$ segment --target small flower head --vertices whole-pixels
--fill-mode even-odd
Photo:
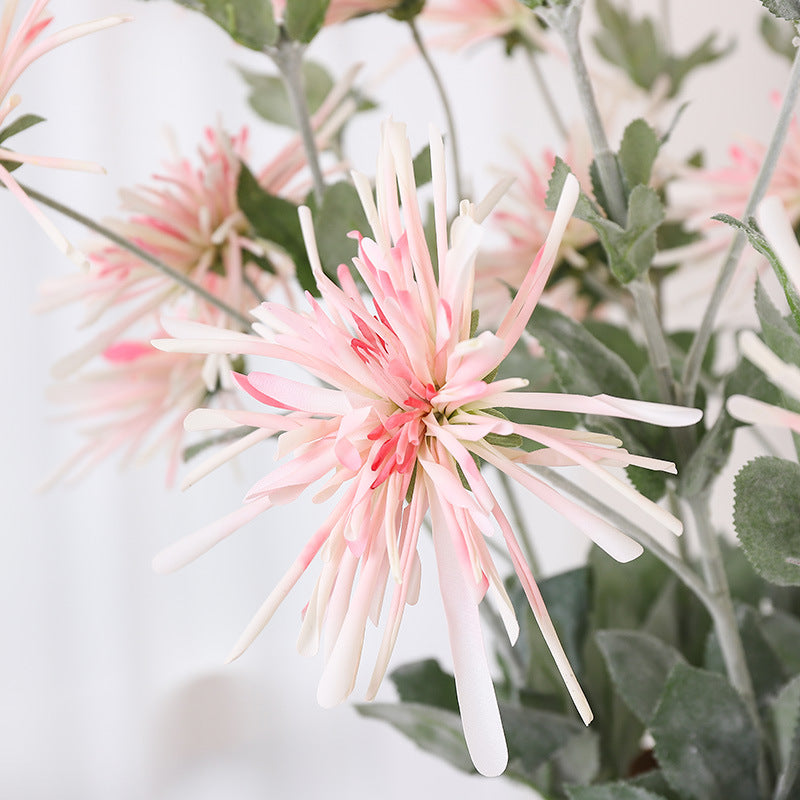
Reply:
[[[603,520],[558,493],[528,467],[532,464],[578,464],[597,475],[672,531],[680,531],[679,522],[602,468],[603,463],[673,470],[673,465],[628,454],[613,437],[511,422],[495,410],[512,408],[564,410],[686,425],[697,420],[700,412],[604,396],[586,397],[525,392],[526,379],[494,379],[492,374],[518,341],[541,294],[578,195],[576,179],[569,177],[550,231],[495,333],[472,334],[474,271],[483,220],[491,208],[465,202],[448,232],[443,140],[431,136],[436,247],[430,250],[425,239],[409,144],[402,124],[384,124],[374,196],[367,177],[353,176],[373,237],[358,235],[358,254],[352,264],[367,290],[364,298],[350,270],[341,265],[336,284],[322,273],[307,212],[303,217],[307,244],[322,300],[308,297],[309,310],[299,313],[268,302],[256,310],[258,335],[226,334],[204,326],[172,325],[173,339],[155,343],[166,350],[257,354],[301,365],[313,379],[309,384],[259,370],[235,377],[239,386],[262,406],[260,411],[197,410],[186,421],[193,428],[254,426],[262,438],[276,433],[283,464],[252,486],[242,508],[173,545],[156,559],[156,568],[167,571],[180,567],[274,505],[290,502],[316,483],[315,501],[336,498],[332,511],[250,623],[233,651],[234,658],[248,647],[313,560],[319,557],[320,574],[304,615],[299,642],[301,653],[315,653],[324,640],[325,662],[317,700],[326,707],[343,701],[354,689],[367,623],[378,623],[389,585],[385,630],[366,695],[373,698],[387,667],[405,606],[416,601],[421,574],[417,543],[424,517],[431,515],[436,564],[451,646],[458,699],[468,748],[478,771],[493,776],[505,769],[507,752],[478,615],[478,604],[486,597],[496,605],[513,643],[520,627],[485,537],[501,537],[542,631],[581,716],[588,723],[592,714],[564,653],[511,526],[477,464],[483,461],[503,471],[570,519],[617,558],[627,561],[641,553],[641,547]],[[532,452],[516,447],[514,437],[525,437],[543,447]],[[222,452],[208,468],[226,459]],[[191,480],[208,471],[200,466]]]

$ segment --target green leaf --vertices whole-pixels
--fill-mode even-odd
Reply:
[[[649,183],[653,164],[660,146],[659,138],[651,126],[642,119],[636,119],[628,125],[624,132],[619,151],[619,161],[628,186],[632,188],[640,184],[645,185]]]
[[[671,670],[678,662],[685,663],[679,652],[650,635],[636,631],[604,630],[596,633],[596,640],[605,660],[615,686],[620,695],[630,709],[645,726],[650,722]]]
[[[334,277],[340,264],[350,265],[352,259],[357,253],[357,241],[348,236],[353,231],[358,231],[364,234],[369,232],[369,226],[355,187],[349,183],[342,181],[326,187],[321,207],[317,209],[311,195],[307,200],[307,204],[312,210],[316,237],[321,260],[326,274]]]
[[[712,33],[695,48],[686,55],[681,57],[670,56],[667,60],[666,72],[670,75],[672,85],[670,96],[673,97],[679,92],[683,82],[690,72],[700,66],[712,63],[730,53],[733,49],[733,41],[721,49],[716,49],[715,44],[716,34]]]
[[[735,429],[744,425],[729,414],[723,405],[717,419],[701,440],[697,448],[686,465],[681,471],[680,479],[682,488],[681,496],[692,497],[707,489],[718,476],[729,459],[732,448]],[[741,359],[736,367],[726,380],[724,391],[725,398],[735,394],[740,394],[761,399],[766,402],[775,402],[777,393],[771,389],[763,373],[745,359]]]
[[[797,644],[800,640],[800,621],[797,617],[779,610],[773,610],[770,614],[763,616],[761,620],[762,631],[771,648],[777,655],[788,674],[800,674],[800,649]]]
[[[181,5],[203,13],[225,30],[235,41],[253,50],[262,51],[267,47],[276,44],[278,37],[278,28],[274,18],[271,0],[175,0]]]
[[[458,704],[454,677],[442,670],[438,662],[434,658],[406,664],[395,669],[389,676],[396,688],[401,701],[405,703],[414,703],[457,712],[459,708]]]
[[[289,38],[302,43],[310,43],[323,26],[330,0],[287,0],[284,24]]]
[[[296,206],[287,200],[270,194],[262,189],[255,177],[246,166],[242,163],[237,186],[237,200],[239,206],[258,237],[271,242],[282,248],[293,259],[297,278],[303,289],[318,295],[318,291],[307,254],[300,225]]]
[[[796,675],[776,696],[771,707],[771,719],[777,747],[779,773],[774,796],[775,800],[790,800],[800,792],[800,675]]]
[[[718,214],[711,218],[725,223],[746,234],[751,245],[754,249],[768,260],[780,282],[796,324],[800,328],[800,296],[797,291],[783,266],[763,235],[753,224],[742,222],[727,214]]]
[[[432,181],[432,170],[430,152],[430,146],[426,145],[414,158],[412,164],[416,186],[420,187]]]
[[[554,210],[557,206],[568,174],[572,173],[571,168],[560,157],[556,157],[554,165],[548,185],[545,201],[547,209]],[[573,213],[573,217],[591,222],[595,220],[604,218],[595,204],[581,191]]]
[[[583,670],[583,651],[588,629],[590,609],[590,573],[588,568],[582,567],[555,575],[539,583],[542,596],[570,663],[579,676]]]
[[[795,21],[800,20],[800,0],[761,0],[763,6],[774,16],[782,19]]]
[[[249,426],[242,426],[207,438],[186,447],[182,453],[182,458],[184,462],[188,462],[207,450],[210,447],[235,441],[240,439],[257,429]]]
[[[622,358],[593,336],[581,325],[558,311],[539,305],[535,310],[526,328],[540,342],[554,368],[565,391],[591,395],[602,393],[634,399],[641,397],[636,376]]]
[[[778,356],[789,363],[800,364],[800,334],[795,326],[789,323],[780,313],[772,302],[762,285],[759,281],[756,287],[755,304],[765,342]]]
[[[743,700],[722,676],[679,663],[673,668],[649,729],[655,740],[655,756],[668,781],[678,793],[690,800],[752,800],[760,796],[757,777],[759,740]]]
[[[567,787],[567,795],[570,800],[665,800],[662,796],[651,792],[639,787],[632,786],[623,782],[614,782],[616,783],[599,784],[588,786]]]
[[[771,50],[793,62],[796,51],[793,41],[796,35],[794,25],[784,21],[780,21],[770,14],[763,14],[759,29],[763,39]]]
[[[253,110],[264,119],[275,124],[296,128],[296,120],[283,79],[276,76],[257,73],[243,68],[239,68],[240,73],[250,87],[248,102]],[[333,86],[333,81],[325,68],[313,61],[303,61],[303,81],[309,112],[313,114],[320,106]]]
[[[585,732],[585,726],[574,719],[558,714],[504,704],[500,704],[500,711],[509,751],[509,769],[524,775],[529,779],[534,779],[536,771],[555,756],[569,741]]]
[[[779,585],[800,585],[800,516],[800,467],[797,463],[775,457],[763,456],[748,462],[738,473],[735,480],[734,522],[738,537],[748,558],[759,573],[768,580]]]
[[[358,713],[365,717],[381,720],[388,723],[413,741],[423,750],[446,761],[461,771],[468,773],[476,772],[467,750],[460,718],[458,713],[428,706],[415,704],[373,703],[375,704],[359,704],[355,706]]]
[[[0,131],[0,143],[30,128],[35,125],[45,121],[45,118],[34,114],[26,114],[21,116]]]
[[[621,283],[626,283],[646,273],[650,267],[657,248],[656,239],[656,231],[665,218],[665,212],[662,202],[654,190],[643,185],[633,187],[629,199],[628,218],[625,230],[622,234],[613,234],[609,236],[610,250],[607,246],[610,270]]]

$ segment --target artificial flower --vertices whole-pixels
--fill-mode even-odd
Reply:
[[[18,0],[5,0],[0,15],[0,130],[8,118],[21,102],[21,96],[10,93],[19,76],[37,59],[59,46],[79,37],[113,26],[130,19],[123,16],[112,16],[68,28],[52,35],[41,36],[53,20],[46,12],[49,0],[35,0],[24,15],[18,28],[11,34],[11,27],[18,5]],[[89,162],[20,153],[0,146],[0,181],[20,202],[64,254],[80,264],[86,263],[83,255],[74,248],[32,201],[11,174],[11,170],[20,164],[28,163],[47,167],[102,172],[102,168]],[[13,129],[14,122],[0,132],[0,144]]]
[[[529,465],[580,465],[609,484],[622,497],[677,534],[681,523],[600,465],[634,465],[674,472],[674,464],[629,454],[617,439],[606,435],[511,422],[498,409],[547,409],[632,418],[667,425],[687,425],[699,420],[700,411],[610,397],[526,392],[524,379],[493,379],[492,374],[518,341],[543,290],[578,195],[577,180],[568,178],[548,236],[496,332],[472,333],[474,269],[483,220],[497,199],[495,193],[477,206],[464,200],[449,232],[442,138],[431,136],[435,246],[428,250],[405,127],[392,121],[384,125],[376,173],[376,197],[366,177],[353,175],[373,238],[358,234],[358,254],[352,263],[368,294],[365,299],[348,267],[339,267],[337,284],[323,274],[307,209],[301,216],[321,301],[309,296],[306,313],[265,302],[256,312],[255,334],[237,333],[179,321],[165,325],[175,337],[154,343],[166,351],[263,356],[298,365],[321,383],[306,383],[259,370],[234,379],[264,410],[200,409],[186,419],[190,430],[252,426],[251,444],[278,433],[278,456],[287,460],[252,486],[241,508],[174,544],[155,559],[156,569],[169,572],[189,562],[272,506],[290,502],[317,482],[316,503],[337,496],[333,509],[245,630],[230,657],[238,657],[257,636],[317,555],[322,569],[304,614],[299,643],[301,653],[315,653],[324,639],[325,664],[316,697],[324,707],[342,702],[354,689],[368,619],[378,622],[389,582],[392,586],[384,634],[366,696],[374,697],[390,660],[405,605],[416,601],[421,576],[417,544],[424,517],[430,513],[436,562],[452,654],[457,693],[467,745],[476,768],[485,775],[498,775],[506,766],[507,750],[477,611],[484,596],[497,606],[512,643],[519,633],[518,621],[485,539],[500,534],[535,616],[581,717],[588,723],[592,714],[560,643],[511,525],[478,466],[480,460],[498,468],[564,515],[613,556],[624,562],[641,554],[641,545],[542,481]],[[193,470],[188,485],[245,447],[244,439]],[[515,445],[520,436],[542,446],[531,453]]]

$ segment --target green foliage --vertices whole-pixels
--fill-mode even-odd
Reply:
[[[184,448],[182,452],[182,458],[185,463],[192,460],[207,450],[208,448],[232,442],[242,438],[257,429],[249,426],[243,426],[211,436]]]
[[[395,7],[391,9],[386,13],[393,19],[406,22],[415,18],[423,9],[425,4],[425,0],[400,0]]]
[[[662,796],[653,793],[644,789],[620,782],[579,787],[568,787],[567,792],[569,800],[663,800]]]
[[[715,61],[730,52],[731,46],[719,50],[715,45],[716,34],[711,34],[684,56],[676,56],[667,51],[654,23],[648,16],[637,20],[624,9],[616,6],[609,0],[597,0],[597,10],[601,25],[600,32],[595,35],[594,43],[601,56],[627,73],[633,82],[650,91],[659,77],[666,76],[669,80],[669,98],[678,94],[687,75],[698,67]]]
[[[181,5],[204,14],[225,30],[236,42],[254,50],[261,51],[277,42],[279,33],[274,17],[271,0],[175,0]]]
[[[650,179],[653,164],[660,147],[660,142],[658,136],[650,125],[642,119],[636,119],[627,126],[623,135],[618,156],[623,175],[629,187],[634,187],[640,184],[647,185]]]
[[[352,184],[342,181],[326,187],[321,206],[317,208],[312,194],[306,199],[306,203],[312,210],[317,242],[324,271],[334,277],[340,264],[349,265],[357,250],[357,242],[347,236],[353,231],[366,233],[369,229],[366,217],[356,191]]]
[[[779,585],[800,585],[800,562],[800,542],[800,464],[783,459],[765,456],[754,459],[744,466],[736,476],[735,491],[734,521],[737,533],[746,554],[757,571],[768,580]]]
[[[284,82],[280,77],[253,72],[243,68],[238,70],[249,86],[250,90],[248,101],[252,109],[265,120],[280,125],[296,128],[296,121]],[[333,81],[325,68],[314,62],[306,60],[303,63],[303,81],[309,113],[313,114],[320,106],[333,86]]]
[[[724,222],[746,234],[752,247],[768,260],[780,282],[795,321],[796,326],[800,327],[800,296],[780,261],[753,220],[742,222],[726,214],[719,214],[712,218]]]
[[[444,672],[438,662],[432,658],[400,666],[391,673],[390,677],[396,688],[401,701],[405,703],[417,703],[453,711],[458,711],[458,703],[456,695],[455,681],[452,675]]]
[[[326,12],[331,0],[287,0],[284,23],[286,32],[291,40],[303,43],[310,43],[323,26]]]
[[[460,717],[458,713],[427,705],[406,702],[397,704],[387,703],[358,704],[354,707],[362,716],[387,722],[414,742],[423,750],[442,759],[463,772],[470,773],[476,772],[466,748]]]
[[[0,131],[0,144],[13,136],[18,134],[40,123],[45,121],[45,118],[34,114],[24,114],[19,117],[12,123],[8,125]]]
[[[781,19],[796,21],[800,20],[800,0],[761,0],[763,6],[773,15]]]
[[[796,52],[796,48],[793,41],[797,33],[793,24],[777,19],[770,14],[766,13],[762,16],[759,28],[762,37],[767,45],[776,53],[793,62]]]
[[[597,641],[616,689],[629,708],[643,724],[647,725],[652,717],[671,669],[679,662],[685,663],[680,653],[653,636],[637,631],[604,630],[597,633]]]
[[[683,797],[693,800],[751,800],[760,796],[757,777],[759,739],[743,701],[722,676],[679,663],[672,670],[650,727],[655,743],[655,756],[670,785]]]
[[[629,196],[627,222],[624,228],[603,215],[599,207],[582,192],[572,215],[589,223],[595,230],[606,253],[609,269],[619,282],[625,284],[645,273],[649,268],[656,250],[656,233],[665,216],[664,207],[657,193],[649,187],[639,184],[633,188]],[[546,198],[547,208],[554,209],[561,194],[566,177],[570,170],[566,163],[557,158],[551,177]],[[631,167],[635,174],[637,169],[641,172],[643,166],[633,167],[634,159],[631,155]]]
[[[778,770],[778,778],[774,798],[776,800],[789,800],[800,794],[800,674],[785,685],[773,700],[771,708],[771,722],[775,739],[776,759]]]

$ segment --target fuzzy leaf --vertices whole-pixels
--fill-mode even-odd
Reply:
[[[395,669],[389,676],[396,688],[401,701],[405,703],[414,703],[452,711],[458,712],[458,704],[454,677],[442,670],[438,662],[434,658],[406,664]]]
[[[738,694],[722,676],[679,663],[672,670],[649,729],[655,740],[655,755],[669,783],[682,796],[692,800],[751,800],[760,796],[757,778],[757,757],[759,741],[746,707]]]
[[[257,73],[243,68],[239,68],[240,73],[250,87],[248,102],[253,110],[263,119],[279,125],[296,128],[296,121],[283,80],[276,76]],[[310,114],[318,109],[333,86],[333,81],[325,68],[315,62],[303,61],[303,80],[307,104]]]
[[[325,15],[331,0],[287,0],[284,24],[288,35],[292,40],[303,43],[309,43],[317,34],[324,24]]]
[[[780,261],[761,232],[752,222],[748,224],[726,214],[715,215],[712,219],[724,222],[742,232],[747,236],[751,246],[768,260],[780,282],[796,324],[800,328],[800,296]]]
[[[796,35],[794,25],[777,19],[770,14],[763,14],[759,28],[762,38],[771,50],[793,62],[797,50],[793,42]]]
[[[680,653],[652,636],[637,631],[603,630],[596,633],[596,640],[605,660],[615,686],[620,695],[630,709],[644,725],[648,724],[656,708],[670,672],[677,662],[685,663]]]
[[[609,245],[604,242],[609,258],[609,266],[612,272],[621,283],[626,283],[646,273],[650,266],[657,249],[656,232],[665,217],[664,207],[656,192],[648,187],[639,184],[631,192],[629,200],[628,217],[626,228],[622,234],[609,237]]]
[[[461,771],[468,773],[476,772],[467,750],[460,718],[457,712],[449,711],[424,705],[407,703],[375,703],[371,704],[358,704],[354,707],[362,716],[381,720],[390,724],[413,741],[425,752],[443,759]]]
[[[238,204],[257,236],[273,243],[282,248],[293,259],[298,280],[303,289],[318,294],[310,263],[306,252],[296,206],[287,200],[270,194],[263,189],[248,168],[242,163],[237,188],[237,196]]]
[[[800,585],[800,469],[797,463],[774,457],[765,456],[754,459],[744,466],[736,476],[735,489],[734,521],[738,537],[748,558],[759,573],[768,580],[779,585]]]
[[[800,792],[800,674],[782,688],[774,700],[771,707],[772,724],[775,732],[778,754],[779,775],[774,796],[775,800],[789,800]]]
[[[660,146],[659,138],[651,126],[642,119],[636,119],[628,125],[624,132],[619,151],[619,161],[628,186],[632,188],[640,184],[647,185],[650,179],[653,164]]]
[[[800,20],[800,0],[761,0],[763,6],[774,16],[782,19],[795,21]]]
[[[274,18],[271,0],[175,0],[180,4],[186,7],[203,13],[225,30],[235,41],[253,50],[262,51],[268,46],[274,45],[278,38],[278,28]]]
[[[566,787],[569,800],[664,800],[662,796],[639,787],[632,786],[623,782],[600,784],[585,786]]]

